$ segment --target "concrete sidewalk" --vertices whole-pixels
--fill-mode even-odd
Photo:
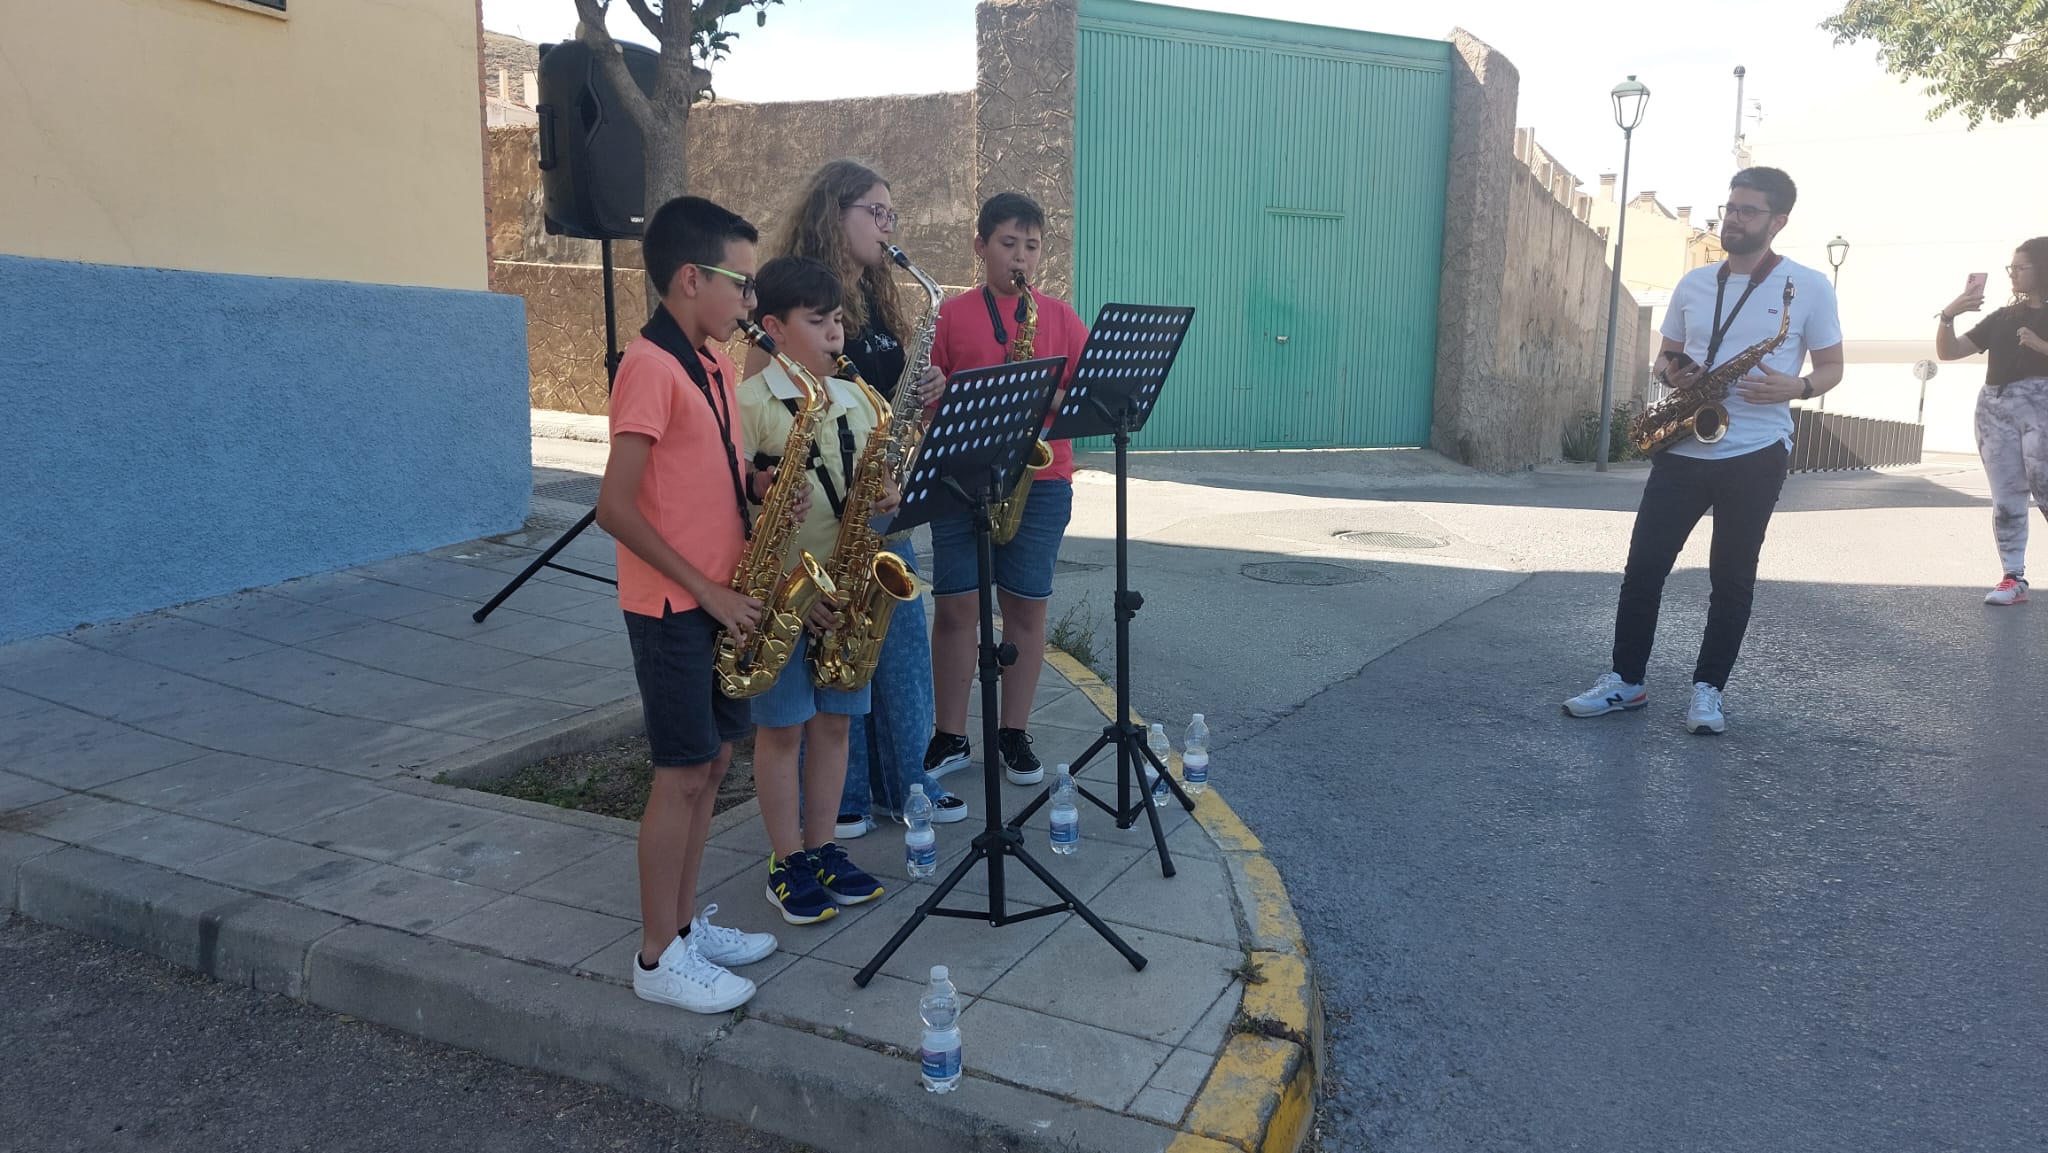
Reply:
[[[1257,842],[1212,791],[1192,818],[1176,806],[1164,813],[1178,876],[1164,880],[1143,825],[1125,832],[1086,808],[1079,855],[1036,854],[1151,962],[1138,974],[1070,912],[1008,926],[932,917],[863,990],[851,978],[931,890],[904,877],[901,842],[888,827],[848,845],[855,859],[890,885],[885,899],[813,927],[786,926],[764,898],[766,842],[752,802],[720,816],[705,861],[702,900],[719,904],[721,923],[777,933],[783,951],[743,971],[762,986],[753,1003],[729,1017],[697,1017],[639,1002],[626,984],[638,937],[633,824],[474,792],[457,784],[638,729],[638,700],[618,611],[609,588],[552,571],[530,583],[480,626],[468,614],[586,506],[570,500],[579,478],[537,470],[535,514],[528,531],[0,647],[0,895],[24,915],[154,952],[206,972],[450,1043],[730,1118],[825,1149],[1290,1149],[1304,1133],[1321,1029],[1312,977],[1285,890]],[[941,1097],[917,1087],[917,1000],[928,967],[947,963],[965,997],[966,1085]],[[1048,666],[1032,724],[1047,765],[1079,754],[1103,724],[1100,681],[1058,656]],[[947,777],[978,815],[940,831],[942,877],[981,825],[980,766]],[[564,559],[609,572],[613,545],[592,529]],[[1007,872],[1013,908],[1048,894],[1014,863]],[[974,902],[987,875],[977,869],[949,904]],[[1006,786],[1006,812],[1036,794]],[[1026,844],[1044,849],[1043,813]]]

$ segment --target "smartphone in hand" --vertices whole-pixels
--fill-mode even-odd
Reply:
[[[1965,294],[1982,294],[1985,289],[1989,274],[1981,272],[1969,273],[1966,285]]]

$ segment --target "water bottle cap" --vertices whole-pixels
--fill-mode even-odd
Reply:
[[[1070,774],[1070,765],[1066,763],[1059,763],[1056,768],[1056,775],[1064,776]]]
[[[949,970],[947,966],[943,965],[934,965],[931,970],[931,979],[935,981],[940,981],[949,980]]]
[[[910,790],[912,795],[924,796],[924,786],[920,783],[913,783]]]
[[[1193,716],[1193,723],[1204,723],[1204,714],[1200,713],[1195,713]]]
[[[1150,725],[1150,730],[1155,733],[1163,733],[1164,727],[1162,723],[1154,723]]]

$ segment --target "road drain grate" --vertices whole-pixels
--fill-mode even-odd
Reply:
[[[1239,572],[1248,578],[1268,583],[1304,586],[1331,586],[1358,583],[1378,578],[1382,574],[1377,571],[1319,562],[1281,561],[1248,563],[1242,566]]]
[[[1443,539],[1419,534],[1398,532],[1357,530],[1353,531],[1339,531],[1335,536],[1346,543],[1366,548],[1416,550],[1447,547],[1449,542]]]

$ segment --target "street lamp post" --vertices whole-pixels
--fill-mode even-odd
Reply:
[[[1826,253],[1831,266],[1831,287],[1839,288],[1839,270],[1845,260],[1850,244],[1839,234],[1826,245]],[[1818,409],[1825,411],[1825,393],[1818,400]]]
[[[1608,314],[1608,328],[1596,450],[1596,471],[1607,472],[1610,453],[1614,361],[1617,335],[1617,314],[1625,234],[1629,164],[1632,146],[1632,132],[1641,122],[1651,91],[1631,74],[1625,82],[1616,86],[1611,92],[1615,121],[1624,133],[1624,163],[1622,168]]]

